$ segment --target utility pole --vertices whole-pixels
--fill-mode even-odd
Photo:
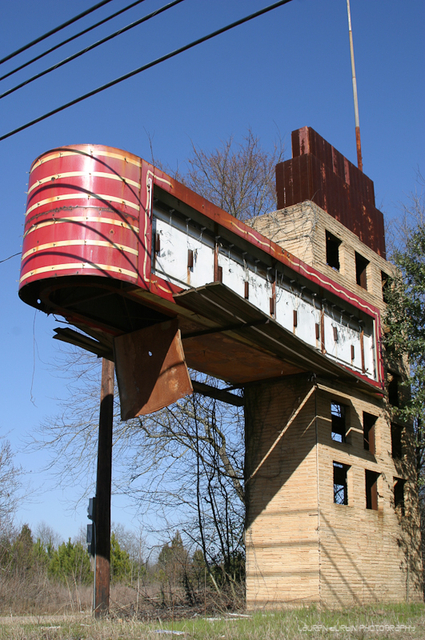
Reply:
[[[357,92],[357,87],[355,67],[354,56],[353,38],[352,31],[351,21],[350,0],[347,0],[347,8],[349,32],[350,47],[351,63],[352,73],[353,95],[354,100],[355,122],[356,141],[357,153],[357,158],[358,168],[363,172],[361,145],[359,119],[358,97]]]
[[[102,362],[102,372],[99,423],[98,455],[96,491],[95,528],[95,573],[94,606],[95,618],[109,613],[110,577],[110,540],[111,518],[111,494],[112,460],[113,405],[114,395],[114,363],[104,358]]]

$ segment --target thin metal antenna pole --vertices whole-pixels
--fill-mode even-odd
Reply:
[[[357,158],[358,168],[363,171],[360,134],[359,117],[357,86],[355,69],[353,41],[351,21],[350,1],[347,0],[347,8],[349,32],[350,49],[352,73],[353,95],[354,100],[355,122],[356,141],[357,151]]]

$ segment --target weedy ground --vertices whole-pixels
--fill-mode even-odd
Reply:
[[[354,608],[341,611],[320,610],[315,607],[248,614],[230,614],[207,617],[198,615],[178,620],[153,620],[148,623],[132,618],[108,618],[96,620],[89,613],[70,616],[16,617],[0,618],[0,640],[148,640],[179,637],[189,640],[302,640],[320,639],[329,640],[425,640],[425,604],[406,604],[387,606]]]

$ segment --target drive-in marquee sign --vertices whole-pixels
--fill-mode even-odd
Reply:
[[[19,295],[27,303],[46,312],[58,314],[74,327],[58,329],[58,336],[116,362],[124,418],[154,410],[192,391],[186,365],[236,385],[306,371],[352,380],[380,392],[383,383],[382,366],[379,350],[380,318],[378,309],[337,283],[145,161],[119,149],[94,145],[78,145],[50,150],[33,163],[30,174]]]

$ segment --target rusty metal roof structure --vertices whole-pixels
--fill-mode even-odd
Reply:
[[[375,207],[374,182],[310,127],[305,127],[292,132],[292,159],[279,163],[276,168],[277,200],[280,209],[308,200],[312,201],[343,224],[358,236],[362,242],[371,248],[382,257],[386,257],[383,214]]]

